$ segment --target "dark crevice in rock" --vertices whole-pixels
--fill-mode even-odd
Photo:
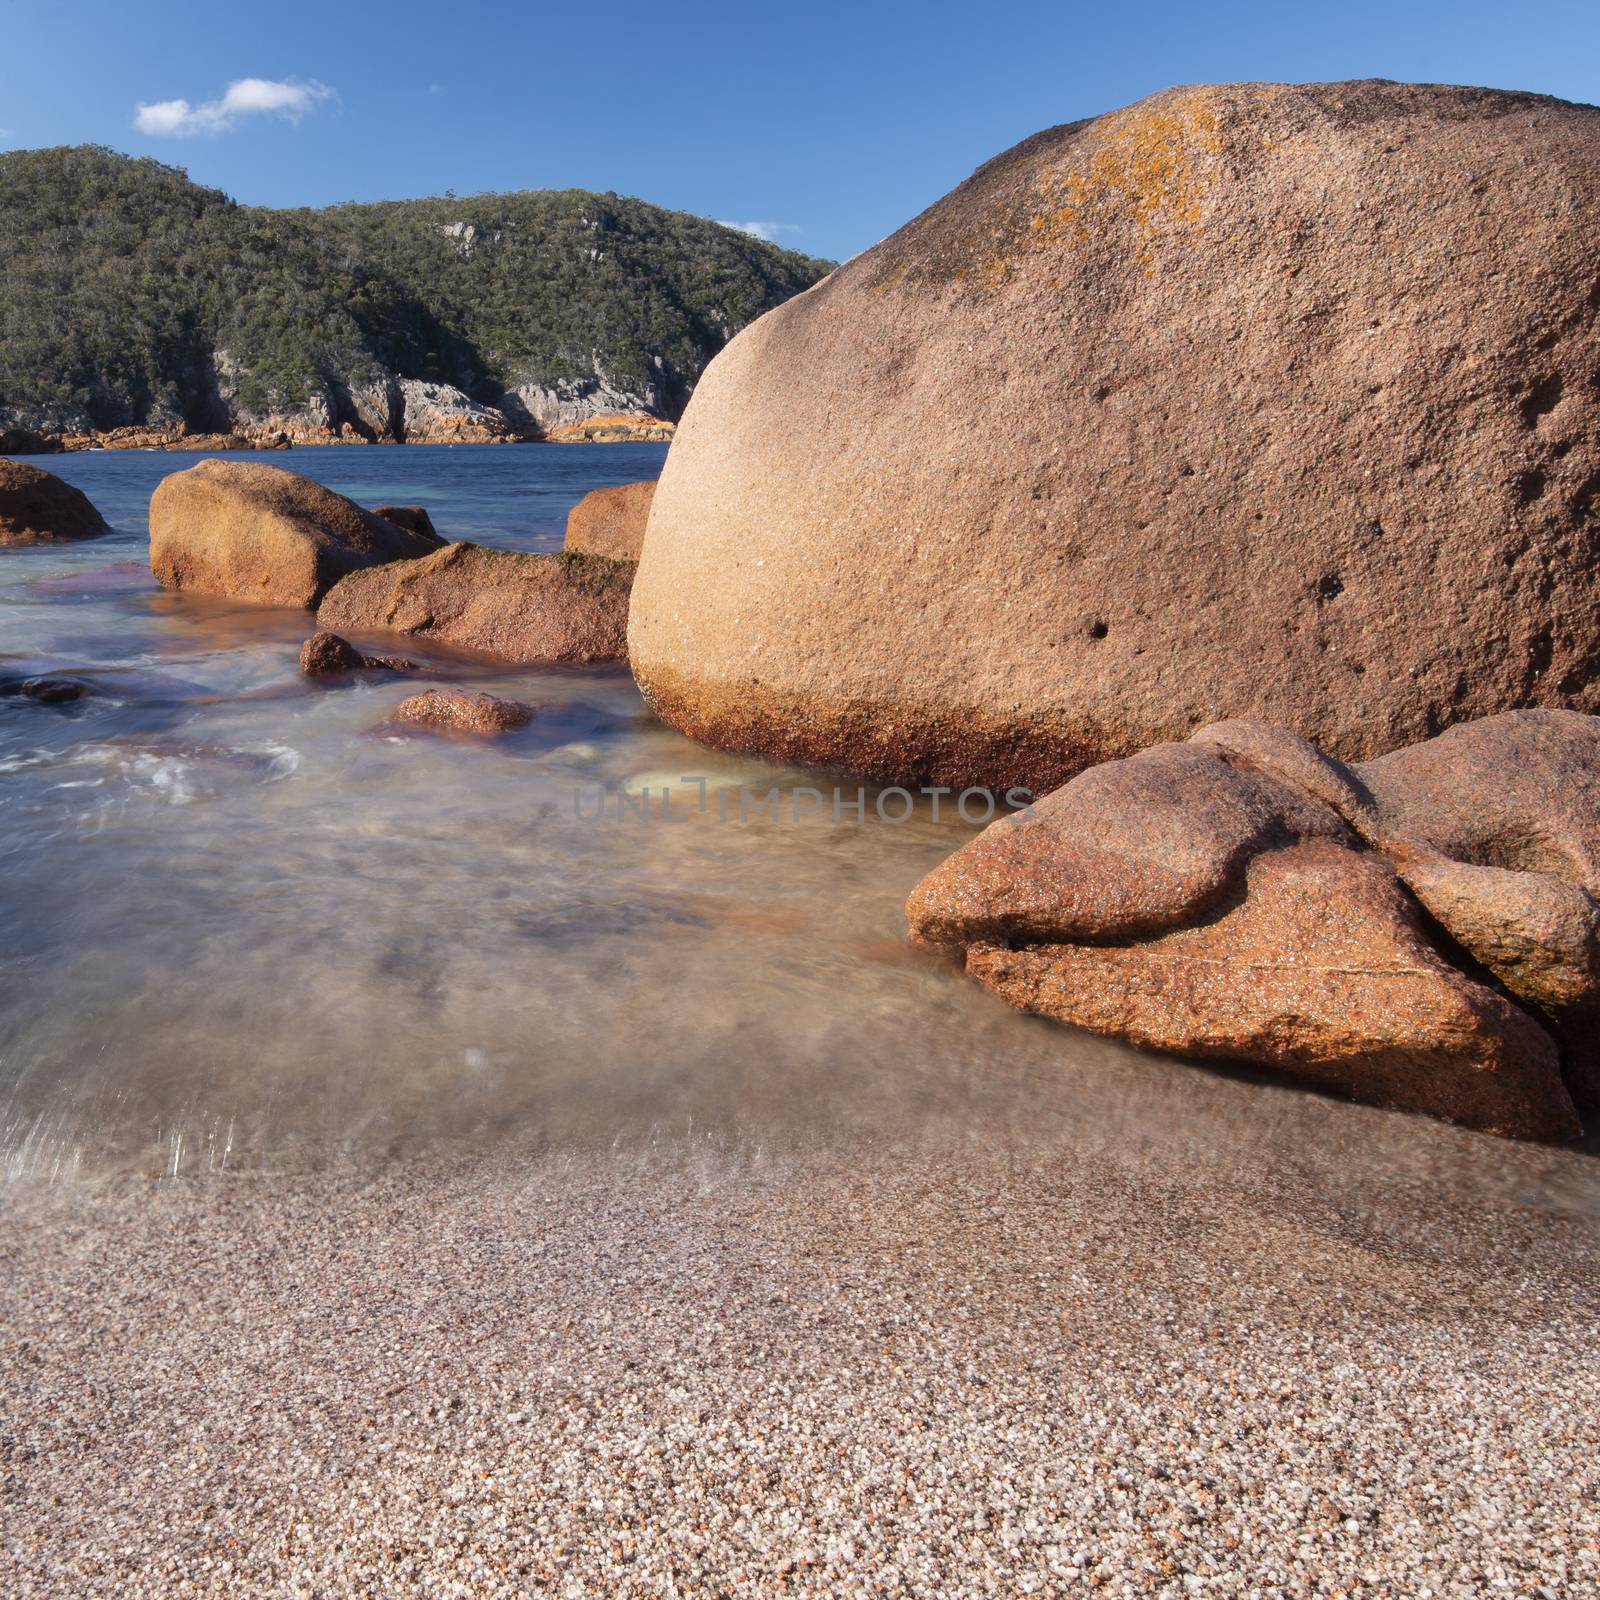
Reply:
[[[1562,399],[1564,388],[1563,381],[1558,371],[1536,380],[1527,393],[1521,404],[1521,411],[1524,421],[1529,428],[1535,427],[1541,418],[1553,411]]]

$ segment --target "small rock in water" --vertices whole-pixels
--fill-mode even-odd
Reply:
[[[300,656],[300,668],[305,675],[314,677],[329,676],[360,670],[384,670],[408,672],[417,670],[417,664],[405,658],[386,656],[368,656],[357,650],[339,635],[321,630],[306,641]]]
[[[19,693],[45,703],[60,703],[76,700],[85,693],[85,685],[69,679],[43,676],[24,679],[18,687]]]
[[[469,693],[453,690],[430,690],[406,699],[395,710],[394,719],[422,726],[457,730],[483,734],[498,734],[523,725],[534,717],[535,709],[525,704],[483,693]]]

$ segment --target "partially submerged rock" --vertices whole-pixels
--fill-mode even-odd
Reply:
[[[477,650],[511,662],[588,662],[620,659],[625,655],[628,600],[634,564],[576,553],[542,555],[493,550],[457,541],[428,556],[352,574],[330,590],[317,615],[323,628],[357,631],[387,629]]]
[[[1574,1103],[1600,1110],[1595,1044],[1600,1000],[1600,718],[1540,710],[1490,718],[1360,767],[1347,767],[1293,733],[1260,723],[1230,722],[1085,772],[1020,816],[998,822],[926,876],[907,903],[913,940],[958,951],[970,973],[1015,1005],[1131,1042],[1183,1054],[1263,1063],[1322,1087],[1521,1138],[1563,1138],[1579,1129]]]
[[[75,680],[51,675],[36,675],[20,679],[0,680],[0,695],[16,694],[44,703],[64,703],[77,700],[87,692],[85,685]]]
[[[595,489],[586,494],[570,512],[567,520],[564,545],[566,550],[584,552],[635,562],[639,559],[657,480],[646,480],[622,485]]]
[[[305,676],[316,677],[338,676],[361,670],[382,670],[396,672],[409,672],[417,670],[417,663],[401,657],[365,654],[334,633],[320,630],[305,642],[300,655],[300,669]]]
[[[914,221],[738,334],[697,383],[657,489],[630,622],[630,659],[644,693],[673,726],[719,747],[911,780],[1048,790],[1084,768],[1234,715],[1291,726],[1343,759],[1366,758],[1456,722],[1533,704],[1600,712],[1600,586],[1592,506],[1600,476],[1600,388],[1593,382],[1597,244],[1591,196],[1600,193],[1600,110],[1543,97],[1446,86],[1361,82],[1173,88],[1115,113],[1042,132],[993,160]]]
[[[0,456],[0,546],[25,545],[90,537],[110,532],[110,527],[86,496],[80,490],[37,466]]]
[[[443,545],[438,535],[400,528],[313,481],[266,464],[209,460],[163,479],[152,497],[150,512],[150,568],[162,586],[276,606],[312,608],[339,579],[360,568],[425,555]]]
[[[395,720],[429,728],[492,735],[503,733],[524,725],[534,717],[535,709],[523,703],[487,694],[434,688],[402,701],[393,714]]]

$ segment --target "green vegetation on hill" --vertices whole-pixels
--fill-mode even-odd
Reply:
[[[173,168],[94,146],[0,153],[0,417],[87,415],[98,428],[181,419],[198,429],[226,426],[230,414],[291,410],[317,391],[392,374],[452,385],[491,403],[511,387],[597,381],[675,414],[707,362],[736,330],[819,279],[830,267],[703,219],[613,195],[567,190],[278,210],[240,205]],[[218,397],[217,352],[233,406]]]

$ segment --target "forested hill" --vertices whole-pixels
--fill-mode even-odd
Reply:
[[[0,153],[0,424],[61,431],[146,424],[214,431],[273,417],[310,415],[384,435],[381,416],[401,392],[477,402],[518,423],[561,421],[628,407],[674,419],[708,360],[744,325],[819,279],[830,266],[703,219],[614,195],[564,189],[278,211],[238,204],[173,168],[95,146]]]

